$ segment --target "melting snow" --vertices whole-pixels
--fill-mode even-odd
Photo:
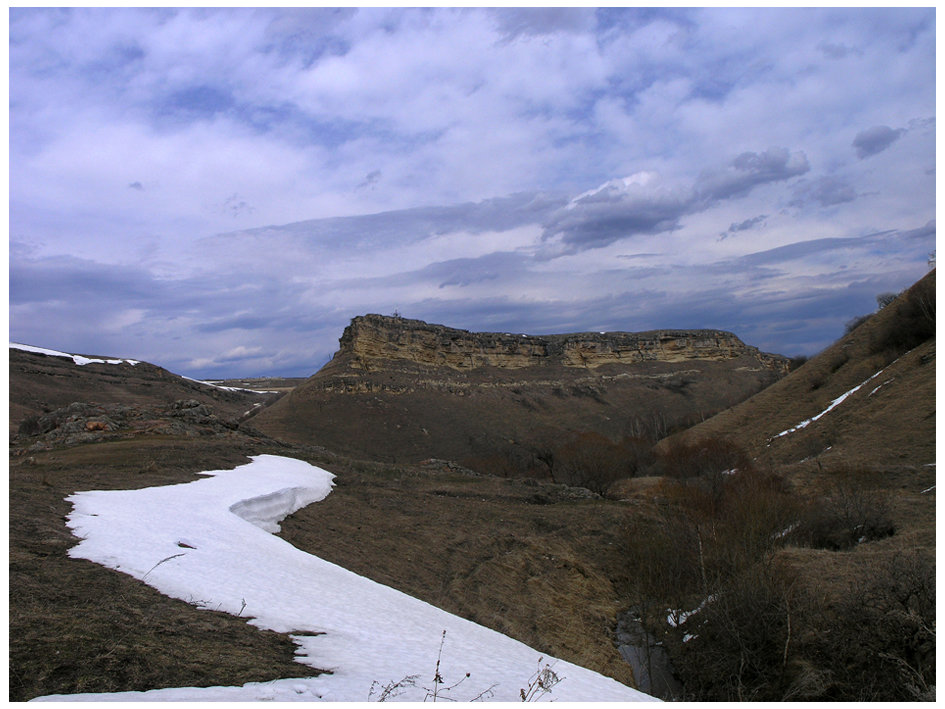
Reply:
[[[10,348],[47,355],[74,359],[74,363],[81,366],[93,363],[118,364],[126,363],[132,365],[136,365],[140,361],[128,359],[109,359],[89,358],[79,355],[71,354],[49,349],[36,347],[15,343],[10,343]]]
[[[877,372],[860,384],[836,398],[821,412],[815,416],[802,422],[791,428],[781,432],[774,436],[770,440],[784,436],[804,428],[824,416],[865,385],[880,375],[886,368]]]
[[[684,611],[680,609],[667,609],[667,624],[674,628],[686,622],[688,618],[698,613],[708,604],[715,600],[715,595],[711,595],[700,603],[698,607],[690,611]]]
[[[228,391],[239,391],[259,394],[274,393],[278,393],[276,390],[260,390],[245,388],[226,386],[207,381],[192,378],[181,375],[183,379],[184,379],[208,386]]]
[[[545,699],[580,701],[655,701],[651,697],[587,669],[546,656],[509,637],[453,615],[304,552],[272,534],[287,515],[330,494],[334,475],[300,460],[262,454],[238,469],[207,471],[204,478],[186,484],[131,490],[78,492],[66,499],[74,505],[67,524],[81,541],[68,553],[121,571],[143,581],[171,597],[248,618],[253,626],[293,634],[299,662],[332,672],[317,677],[248,684],[241,687],[179,688],[109,694],[55,695],[42,700],[190,701],[265,700],[292,701],[366,701],[372,689],[419,675],[415,687],[405,683],[397,700],[420,701],[425,698],[443,641],[439,672],[447,686],[471,675],[443,698],[466,701],[491,688],[484,698],[500,701],[519,701],[519,693],[542,664],[549,664],[561,681]]]

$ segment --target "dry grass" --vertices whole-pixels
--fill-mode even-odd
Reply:
[[[620,575],[619,529],[625,506],[610,501],[573,499],[562,494],[560,487],[518,480],[423,472],[407,467],[398,469],[367,466],[361,471],[338,469],[337,489],[326,500],[297,512],[282,525],[282,536],[298,547],[456,614],[516,638],[538,650],[596,670],[630,684],[633,675],[614,647],[613,624],[623,601],[613,579]]]

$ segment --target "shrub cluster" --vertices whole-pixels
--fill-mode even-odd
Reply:
[[[890,516],[889,498],[885,492],[867,487],[848,479],[841,479],[830,484],[826,493],[807,502],[791,536],[792,541],[804,546],[834,550],[848,549],[860,543],[891,536],[896,530]]]
[[[615,442],[596,432],[585,432],[576,435],[545,455],[555,482],[588,488],[601,495],[617,480],[633,476],[648,466],[651,458],[652,441],[646,438],[628,436]]]
[[[932,562],[914,554],[876,562],[850,579],[850,592],[833,599],[811,593],[809,583],[777,551],[788,544],[839,550],[893,533],[887,496],[867,486],[852,470],[833,471],[823,492],[807,500],[792,492],[778,476],[755,469],[733,446],[716,441],[675,445],[663,453],[660,464],[677,475],[664,481],[656,510],[644,515],[635,510],[624,531],[629,600],[652,637],[668,650],[688,699],[716,701],[843,700],[898,700],[934,698],[935,580]]]
[[[895,308],[894,316],[886,327],[876,334],[871,343],[871,349],[874,353],[885,352],[897,355],[912,349],[931,337],[935,337],[936,317],[935,272],[917,283],[889,306]]]
[[[714,476],[736,470],[748,470],[753,466],[750,457],[740,446],[725,438],[711,437],[692,441],[680,440],[656,453],[652,473],[675,478],[692,478]]]

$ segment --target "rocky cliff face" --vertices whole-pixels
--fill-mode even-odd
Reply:
[[[340,348],[333,361],[353,369],[375,371],[389,365],[393,360],[405,360],[416,364],[464,370],[491,367],[510,369],[557,366],[595,368],[609,364],[630,364],[642,362],[684,362],[688,360],[730,360],[747,355],[755,357],[767,368],[783,374],[787,369],[787,358],[760,352],[757,348],[748,346],[732,333],[718,330],[662,330],[634,333],[620,332],[590,333],[538,336],[471,332],[409,319],[371,314],[354,318],[340,339]]]
[[[643,437],[657,440],[671,430],[690,425],[741,401],[780,378],[788,368],[787,358],[758,352],[731,333],[713,330],[666,330],[638,333],[587,333],[541,336],[470,332],[403,318],[368,315],[354,318],[341,336],[339,352],[322,369],[253,419],[253,425],[268,435],[300,443],[320,445],[345,455],[395,462],[434,459],[450,460],[479,472],[508,475],[546,476],[555,450],[582,435],[601,436],[610,441]]]

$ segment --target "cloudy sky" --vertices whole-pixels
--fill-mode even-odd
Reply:
[[[79,353],[144,359],[189,376],[310,375],[329,359],[349,318],[362,313],[393,313],[471,330],[532,333],[703,327],[730,330],[765,351],[811,355],[837,339],[851,317],[876,310],[876,294],[903,289],[925,274],[935,243],[935,10],[919,9],[395,9],[183,10],[13,8],[10,13],[10,340]]]

